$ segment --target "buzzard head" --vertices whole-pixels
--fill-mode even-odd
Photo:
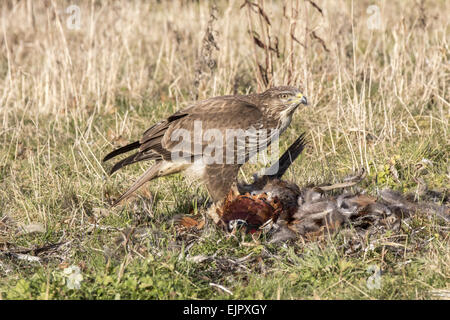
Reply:
[[[279,87],[274,87],[269,89],[263,93],[261,95],[262,104],[272,110],[269,111],[285,114],[293,112],[297,107],[301,104],[307,105],[307,99],[299,89],[295,87],[289,86],[281,86]]]

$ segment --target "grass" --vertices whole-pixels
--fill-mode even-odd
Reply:
[[[311,106],[298,111],[290,127],[280,139],[282,151],[303,131],[308,133],[309,146],[284,177],[301,185],[337,181],[350,172],[364,166],[369,175],[360,187],[372,195],[385,186],[404,192],[417,192],[419,177],[431,189],[446,192],[449,184],[449,43],[448,1],[413,2],[379,2],[381,29],[370,30],[367,26],[369,1],[314,1],[322,13],[308,1],[257,1],[270,19],[270,26],[254,9],[240,8],[241,1],[219,2],[215,11],[204,1],[146,2],[103,2],[73,1],[82,9],[80,30],[69,29],[66,24],[69,1],[5,1],[1,3],[0,98],[0,247],[3,253],[20,250],[41,258],[37,263],[2,254],[0,258],[0,299],[428,299],[448,296],[450,272],[448,225],[420,214],[402,224],[401,232],[381,234],[363,239],[364,248],[350,251],[351,229],[310,242],[297,241],[288,245],[275,245],[259,239],[224,234],[208,220],[203,230],[179,231],[171,221],[178,214],[204,215],[206,191],[176,175],[147,184],[134,199],[114,209],[108,206],[145,168],[146,163],[132,166],[108,178],[109,165],[100,161],[112,148],[136,139],[148,126],[198,98],[262,90],[265,85],[288,83],[303,87]],[[79,290],[67,289],[63,268],[78,264],[84,277]],[[279,55],[258,46],[246,30],[251,28],[265,44],[278,37]],[[381,289],[368,289],[369,266],[381,268]],[[44,232],[27,233],[19,230],[31,224],[42,224]],[[62,246],[38,252],[28,250],[63,242]],[[239,178],[249,178],[256,168],[248,165]],[[212,35],[217,46],[205,44],[205,32]],[[232,295],[210,284],[225,286]]]

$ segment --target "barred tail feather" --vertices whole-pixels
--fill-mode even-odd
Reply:
[[[275,171],[272,169],[278,166],[278,171],[271,177],[277,178],[281,178],[289,167],[296,159],[300,155],[304,148],[306,144],[305,139],[305,135],[306,134],[302,133],[279,159],[278,162],[273,165],[266,171],[268,172]]]
[[[123,200],[127,198],[138,189],[146,182],[158,177],[159,175],[160,170],[162,166],[163,162],[157,162],[157,163],[150,167],[129,189],[114,202],[112,206],[116,206],[118,204]]]

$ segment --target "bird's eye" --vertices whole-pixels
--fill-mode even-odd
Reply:
[[[285,99],[288,98],[288,94],[282,93],[284,94],[280,94],[279,96],[281,99]]]

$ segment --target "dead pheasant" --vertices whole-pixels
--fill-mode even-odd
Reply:
[[[253,184],[240,184],[232,188],[225,200],[217,206],[213,206],[209,211],[210,215],[217,224],[222,225],[225,229],[230,230],[242,225],[248,232],[253,233],[268,222],[276,222],[278,218],[287,219],[294,213],[297,207],[297,199],[300,193],[298,186],[280,179],[293,161],[297,158],[304,148],[304,135],[302,134],[289,148],[273,166],[265,172],[277,172],[271,175],[264,174],[260,176],[255,175]],[[273,169],[278,167],[278,171]]]
[[[330,191],[351,187],[363,180],[366,172],[362,169],[358,174],[345,178],[343,182],[331,185],[313,186],[299,188],[296,184],[282,180],[282,176],[303,150],[305,146],[304,135],[301,135],[288,149],[274,166],[280,167],[276,174],[255,176],[253,184],[240,184],[232,189],[222,204],[210,208],[209,213],[215,222],[229,231],[238,227],[242,227],[248,232],[252,233],[262,230],[268,230],[273,242],[290,240],[299,237],[306,237],[326,232],[333,232],[343,225],[351,225],[358,230],[365,232],[372,227],[379,228],[399,229],[401,219],[409,216],[416,211],[432,212],[449,222],[449,207],[432,204],[419,204],[409,201],[401,194],[390,190],[383,190],[377,198],[365,194],[344,192],[338,195],[329,194]]]

